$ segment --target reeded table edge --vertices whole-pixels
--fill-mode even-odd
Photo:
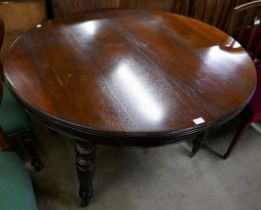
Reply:
[[[23,100],[19,95],[17,95],[15,90],[13,89],[8,80],[7,80],[7,86],[10,88],[17,99],[25,108],[27,112],[50,128],[69,137],[82,141],[89,141],[95,143],[104,145],[121,146],[135,146],[148,147],[159,146],[173,143],[177,143],[183,140],[190,139],[219,127],[237,115],[243,110],[250,100],[255,91],[251,95],[245,103],[240,106],[233,112],[227,114],[213,121],[192,127],[180,130],[174,131],[152,132],[112,132],[94,129],[61,119],[53,116],[43,111],[36,109]]]

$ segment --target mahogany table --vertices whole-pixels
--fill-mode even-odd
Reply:
[[[226,34],[214,27],[193,19],[186,17],[164,12],[136,10],[107,10],[90,12],[69,17],[55,19],[38,25],[18,38],[9,51],[4,64],[5,77],[9,87],[19,100],[30,113],[42,121],[49,127],[76,140],[76,158],[77,172],[80,183],[80,197],[86,206],[93,193],[92,181],[94,177],[95,159],[95,144],[147,147],[179,142],[190,138],[203,136],[206,132],[223,124],[241,111],[252,96],[256,85],[256,77],[255,68],[249,56],[239,44]],[[198,150],[201,140],[197,140],[194,145],[193,154]]]

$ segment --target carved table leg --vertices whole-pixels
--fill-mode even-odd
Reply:
[[[95,172],[95,144],[90,143],[86,142],[76,141],[76,163],[77,173],[80,184],[79,195],[81,199],[81,206],[83,207],[87,206],[93,194],[93,180]]]

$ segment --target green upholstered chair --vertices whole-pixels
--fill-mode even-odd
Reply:
[[[3,88],[3,95],[1,104],[0,109],[0,124],[3,130],[8,137],[12,140],[23,140],[30,156],[32,161],[31,162],[32,166],[38,171],[42,168],[42,163],[38,157],[34,148],[32,140],[31,123],[30,117],[27,114],[23,108],[17,101],[13,95],[8,88],[5,82],[2,82]],[[3,42],[4,32],[4,24],[2,19],[0,17],[0,50]],[[2,65],[0,61],[0,75],[3,81],[3,74]]]
[[[37,210],[37,208],[30,178],[27,172],[23,163],[15,152],[13,152],[11,146],[7,140],[6,141],[6,137],[0,125],[0,210]],[[0,103],[1,103],[3,91],[2,88],[2,82],[0,79]]]
[[[29,117],[25,112],[24,110],[16,100],[6,85],[4,81],[3,83],[3,95],[2,102],[0,108],[0,123],[6,135],[11,136],[15,136],[16,134],[20,134],[29,132],[31,126],[30,125],[31,122]]]
[[[0,131],[0,210],[37,210],[36,202],[30,178],[28,173],[23,163],[20,159],[16,153],[10,150],[11,148],[5,138],[2,131]]]

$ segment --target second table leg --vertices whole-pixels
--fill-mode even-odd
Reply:
[[[81,206],[87,206],[93,194],[93,180],[95,172],[95,144],[90,143],[81,141],[76,141],[76,163],[77,173],[80,184],[79,195],[82,201]]]

